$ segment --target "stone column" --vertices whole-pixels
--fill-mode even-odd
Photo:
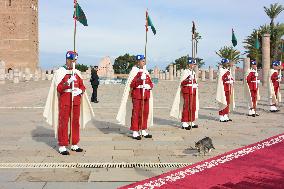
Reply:
[[[42,73],[41,79],[42,77],[42,80],[46,80],[46,71],[44,70],[43,69],[41,73]]]
[[[169,80],[169,72],[167,70],[165,73],[165,80]]]
[[[199,70],[198,66],[195,66],[194,71],[196,75],[196,80],[200,79],[199,78]]]
[[[13,80],[14,72],[14,70],[9,70],[9,80]]]
[[[202,81],[206,81],[206,73],[204,69],[202,70],[201,71],[201,79]]]
[[[179,78],[181,75],[181,70],[177,70],[177,77]]]
[[[30,68],[25,68],[25,81],[30,81],[31,77]]]
[[[231,67],[231,74],[234,79],[236,79],[235,75],[236,67],[235,65]]]
[[[162,72],[160,69],[159,74],[159,79],[163,79]]]
[[[169,77],[168,78],[169,80],[173,80],[174,75],[172,74],[174,73],[173,64],[170,64],[169,67]]]
[[[163,75],[162,78],[164,80],[166,80],[166,73],[163,72],[162,75]]]
[[[263,72],[262,83],[264,87],[267,87],[268,77],[269,77],[270,63],[270,34],[264,34],[262,37],[262,64]]]
[[[51,70],[48,70],[47,80],[48,78],[48,80],[52,80],[53,75],[51,74]]]
[[[19,81],[23,81],[24,79],[24,74],[21,69],[18,70],[19,72],[18,76],[19,74]]]
[[[34,73],[33,81],[34,79],[34,81],[38,81],[39,79],[39,70],[37,68]]]
[[[0,84],[5,84],[5,62],[0,60]]]
[[[90,79],[91,77],[91,68],[89,67],[87,71],[87,79]]]
[[[18,69],[14,69],[14,74],[13,83],[17,83],[15,84],[19,83],[20,79],[19,81],[19,70]]]
[[[176,65],[175,63],[173,68],[174,74],[173,72],[174,75],[174,80],[177,76],[177,70]]]
[[[154,71],[154,78],[159,78],[159,71],[158,67],[155,67],[153,73]]]
[[[215,79],[213,78],[214,76],[214,72],[213,68],[209,66],[209,80],[212,81]]]

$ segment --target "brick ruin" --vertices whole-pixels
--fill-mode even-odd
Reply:
[[[19,68],[17,69],[29,68],[32,70],[38,69],[39,59],[39,50],[38,27],[38,0],[0,0],[0,40],[0,60],[5,61],[5,70]]]

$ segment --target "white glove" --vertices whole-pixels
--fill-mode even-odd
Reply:
[[[67,80],[67,82],[69,86],[72,82],[77,81],[76,77],[73,75]]]
[[[73,93],[74,96],[78,96],[78,95],[82,94],[83,91],[82,90],[78,88],[74,88]]]
[[[193,88],[198,88],[198,84],[193,84]]]
[[[256,72],[255,75],[257,77],[260,75]]]
[[[280,79],[281,81],[282,75],[278,75],[278,79]]]
[[[144,89],[149,90],[151,90],[151,86],[149,84],[145,84],[144,87]]]
[[[224,83],[232,84],[235,82],[232,80],[229,81],[227,81]]]
[[[260,80],[257,80],[258,85],[260,82]]]
[[[141,76],[141,80],[146,80],[146,73],[144,71]]]

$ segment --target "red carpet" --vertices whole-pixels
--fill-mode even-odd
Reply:
[[[251,145],[238,149],[229,152],[189,166],[165,173],[161,175],[119,188],[122,189],[127,189],[131,188],[140,189],[148,189],[161,188],[180,189],[184,188],[189,189],[229,189],[284,189],[284,132],[283,134],[275,136]]]

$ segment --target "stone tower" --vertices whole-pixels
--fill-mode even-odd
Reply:
[[[34,71],[38,66],[39,59],[38,52],[39,47],[38,32],[38,0],[0,0],[0,52],[0,60],[5,61],[6,69],[23,68],[29,67]]]

